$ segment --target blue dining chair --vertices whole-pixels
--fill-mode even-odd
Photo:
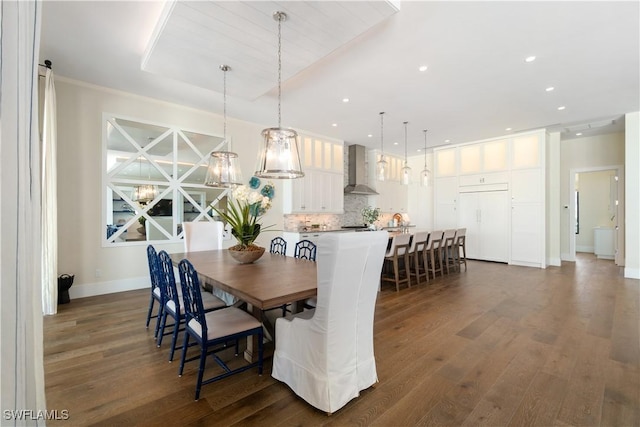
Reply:
[[[157,346],[160,347],[164,335],[172,334],[172,339],[169,357],[170,362],[173,360],[174,352],[176,348],[177,339],[180,328],[185,319],[183,298],[176,285],[172,261],[168,253],[163,250],[158,254],[160,270],[160,285],[162,290],[163,302],[163,310],[158,337]],[[221,309],[226,307],[226,303],[217,297],[207,292],[205,297],[201,298],[203,302],[205,311],[208,312]],[[173,321],[172,331],[165,333],[167,317],[172,317]]]
[[[276,237],[271,240],[270,249],[270,253],[275,254],[286,255],[287,242],[281,237]]]
[[[179,264],[179,272],[185,311],[185,331],[179,375],[182,376],[185,362],[200,359],[196,383],[195,400],[199,399],[200,391],[202,386],[257,366],[259,375],[263,372],[263,328],[261,322],[246,312],[235,307],[229,307],[211,312],[205,313],[202,297],[201,288],[196,270],[189,261],[183,259]],[[239,339],[257,335],[258,349],[258,361],[232,369],[219,357],[215,353],[226,348],[226,343],[235,341],[235,353],[238,357],[238,345]],[[207,358],[210,354],[223,370],[222,373],[207,379],[203,381],[203,376]],[[192,337],[201,351],[198,356],[186,359],[186,352]]]
[[[316,261],[316,245],[312,242],[308,240],[302,240],[297,242],[295,247],[294,256],[296,258],[303,259],[307,259],[312,261]]]
[[[160,321],[162,314],[163,308],[161,290],[159,284],[159,274],[158,255],[153,245],[148,245],[147,250],[147,256],[151,287],[150,290],[150,299],[146,322],[146,328],[148,329],[151,319],[156,317],[156,324],[154,334],[154,338],[156,338],[159,330]],[[153,310],[156,300],[158,303],[158,309],[155,315],[153,314]]]

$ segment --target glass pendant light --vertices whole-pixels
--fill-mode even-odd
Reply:
[[[407,150],[407,126],[408,122],[406,121],[402,123],[404,124],[405,149],[405,158],[404,165],[402,169],[402,184],[405,185],[409,185],[411,181],[411,169],[408,165]]]
[[[423,130],[424,134],[424,168],[421,172],[420,176],[420,180],[421,186],[426,187],[430,186],[429,185],[430,177],[431,173],[429,169],[427,167],[427,153],[426,155],[427,147],[427,140],[426,136],[427,134],[427,130],[425,129]]]
[[[155,199],[157,192],[157,186],[149,184],[145,184],[136,186],[133,193],[132,200],[145,204]]]
[[[378,181],[385,181],[388,177],[389,170],[388,163],[385,159],[383,145],[383,120],[384,112],[380,112],[380,117],[381,129],[380,133],[381,147],[381,154],[379,159],[376,165],[376,176]]]
[[[158,193],[158,189],[157,185],[149,184],[140,184],[135,187],[132,196],[132,200],[140,203],[141,204],[145,204],[150,202],[155,199]],[[139,174],[142,179],[142,172],[141,168],[142,158],[141,154],[138,159],[139,163]],[[150,173],[148,170],[148,178],[150,181]],[[148,167],[151,168],[150,164]]]
[[[230,151],[212,151],[210,155],[204,186],[227,188],[242,184],[241,171],[238,162],[238,155]],[[223,72],[224,77],[223,92],[224,131],[223,132],[224,141],[229,148],[230,143],[227,139],[226,128],[226,74],[231,68],[226,65],[221,65],[220,68]]]
[[[262,148],[259,153],[257,169],[254,175],[258,177],[282,179],[288,179],[299,178],[304,176],[301,165],[299,154],[298,133],[292,129],[285,129],[281,127],[281,72],[282,68],[281,61],[281,23],[287,19],[287,15],[284,12],[278,11],[273,13],[273,17],[278,23],[278,127],[264,129],[262,132],[263,139]]]

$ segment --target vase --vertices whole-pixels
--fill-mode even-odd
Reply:
[[[265,252],[265,248],[257,246],[252,244],[248,248],[243,250],[239,250],[240,246],[239,244],[228,249],[229,253],[234,260],[241,264],[245,264],[252,263],[259,259]]]

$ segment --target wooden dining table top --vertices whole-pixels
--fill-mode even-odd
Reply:
[[[260,259],[250,264],[240,264],[232,258],[226,249],[170,254],[172,261],[176,267],[183,258],[189,260],[198,273],[200,279],[229,293],[261,310],[269,309],[293,302],[304,300],[315,296],[317,289],[317,270],[315,262],[266,252]]]

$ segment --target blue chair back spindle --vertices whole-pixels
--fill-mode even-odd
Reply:
[[[303,259],[307,259],[312,261],[316,261],[316,245],[312,242],[308,240],[302,240],[296,243],[294,255],[295,258]]]
[[[286,255],[286,251],[287,243],[282,237],[276,237],[271,240],[270,249],[270,253],[275,254]]]
[[[205,315],[199,281],[197,272],[191,263],[184,258],[179,264],[179,272],[185,312],[185,323],[188,324],[193,319],[198,322],[201,328],[201,337],[207,337],[207,325],[205,319]]]

